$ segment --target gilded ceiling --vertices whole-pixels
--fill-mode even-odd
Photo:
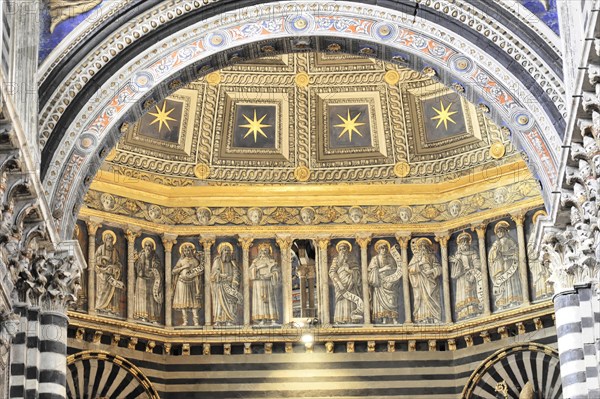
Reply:
[[[368,58],[353,57],[337,53],[300,53],[269,57],[221,70],[182,88],[160,103],[147,102],[148,113],[136,123],[126,127],[124,136],[101,170],[170,186],[223,185],[258,183],[268,184],[319,183],[406,183],[428,184],[451,180],[477,170],[488,169],[520,159],[514,148],[496,125],[484,116],[486,109],[477,109],[456,92],[415,71]],[[489,149],[495,144],[496,156],[504,156],[501,161],[494,158]]]
[[[161,102],[148,101],[145,105],[147,112],[136,124],[124,124],[122,139],[103,165],[88,193],[83,215],[104,217],[107,211],[124,223],[135,220],[166,225],[204,226],[271,226],[368,224],[417,226],[424,223],[464,224],[474,217],[491,216],[515,208],[538,206],[541,202],[538,185],[531,177],[523,160],[502,130],[485,116],[489,109],[474,106],[453,90],[418,72],[381,61],[337,53],[308,52],[267,57],[213,72],[181,89]]]

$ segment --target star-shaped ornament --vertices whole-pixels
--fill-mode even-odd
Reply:
[[[167,105],[165,100],[161,110],[156,104],[156,113],[148,113],[156,118],[149,124],[152,125],[159,122],[159,134],[162,130],[163,124],[166,126],[169,131],[171,131],[171,128],[168,123],[170,121],[177,121],[177,120],[169,116],[175,109],[174,108],[167,111],[166,109]]]
[[[362,137],[362,133],[356,128],[366,124],[361,122],[356,122],[359,117],[360,117],[361,113],[358,113],[353,119],[350,114],[350,110],[348,108],[347,114],[347,118],[345,118],[339,114],[337,115],[344,123],[335,125],[335,127],[340,127],[344,130],[339,134],[338,138],[340,138],[346,133],[348,133],[348,137],[350,142],[352,142],[352,135],[355,131],[355,133]]]
[[[248,132],[244,135],[244,139],[248,137],[249,135],[253,134],[255,143],[257,142],[258,133],[259,134],[266,138],[268,138],[264,131],[261,129],[266,127],[270,127],[272,125],[262,124],[263,120],[266,118],[267,114],[266,114],[259,119],[257,118],[256,109],[254,109],[254,115],[253,120],[243,114],[242,115],[246,120],[249,123],[244,125],[239,125],[239,127],[243,127],[248,128]]]

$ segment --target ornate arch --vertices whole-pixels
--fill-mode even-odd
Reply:
[[[461,395],[463,399],[478,398],[488,398],[493,399],[503,396],[513,398],[517,398],[523,390],[529,389],[536,393],[537,397],[559,399],[562,394],[562,386],[560,376],[560,368],[558,352],[550,347],[535,343],[518,344],[501,349],[483,361],[479,367],[473,372]],[[529,382],[529,387],[525,387]]]
[[[140,117],[147,105],[159,100],[188,82],[211,71],[241,60],[285,52],[312,50],[339,51],[370,56],[405,65],[429,75],[458,91],[486,111],[493,120],[510,131],[517,144],[528,156],[530,167],[543,185],[546,204],[551,209],[550,193],[558,183],[564,107],[560,68],[546,60],[553,48],[541,48],[531,42],[510,36],[510,28],[459,1],[427,0],[423,8],[403,6],[396,11],[380,7],[347,2],[273,3],[247,7],[234,12],[225,12],[204,20],[184,21],[185,16],[202,7],[200,2],[189,3],[165,2],[127,27],[122,36],[113,35],[90,53],[90,57],[74,67],[45,103],[42,112],[40,144],[44,147],[42,155],[42,174],[45,194],[62,237],[68,236],[88,185],[103,159],[120,136],[120,124]],[[167,37],[132,56],[125,54],[128,47],[144,44],[144,38],[161,25],[180,18],[181,26],[174,26]]]
[[[158,399],[158,394],[149,380],[139,369],[125,358],[102,351],[83,351],[67,357],[67,367],[69,371],[66,382],[68,398],[97,397],[111,397],[115,396],[131,398]]]

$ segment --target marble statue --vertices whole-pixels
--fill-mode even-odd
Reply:
[[[125,286],[121,280],[122,266],[119,254],[117,250],[114,246],[117,239],[116,235],[113,231],[107,230],[102,233],[103,244],[98,247],[95,254],[95,260],[97,281],[96,288],[97,295],[96,302],[96,310],[117,315],[120,313],[120,292],[124,290]]]
[[[249,268],[250,279],[252,282],[252,299],[251,308],[252,312],[251,317],[253,322],[260,325],[271,324],[278,322],[279,316],[277,297],[277,288],[281,275],[280,267],[273,257],[272,253],[273,249],[269,243],[261,243],[258,247],[258,256],[254,259]]]
[[[454,299],[456,315],[459,320],[467,318],[481,313],[483,309],[483,294],[481,264],[478,252],[471,247],[472,237],[468,232],[463,232],[457,236],[457,250],[449,259],[451,270],[451,277],[456,281],[455,299]]]
[[[497,239],[493,244],[489,252],[488,259],[496,306],[500,309],[521,303],[522,299],[522,289],[518,271],[518,245],[508,234],[510,224],[505,221],[500,221],[495,225],[494,229]]]
[[[342,240],[335,246],[338,254],[333,260],[329,272],[335,291],[334,323],[339,324],[355,323],[363,320],[363,302],[361,296],[361,273],[359,263],[355,257],[351,254],[352,246],[348,241]]]
[[[240,291],[240,273],[235,261],[232,259],[233,247],[229,242],[223,242],[217,248],[218,255],[215,259],[212,265],[210,282],[211,280],[213,311],[213,320],[216,326],[227,325],[227,326],[234,325],[237,321],[237,315],[239,306],[243,303],[243,297]]]
[[[531,272],[533,291],[532,296],[535,300],[549,297],[554,293],[552,284],[550,280],[551,272],[548,257],[543,257],[539,252],[535,250],[535,236],[531,234],[527,247],[528,265]]]
[[[156,252],[156,244],[152,238],[148,237],[142,240],[142,253],[138,255],[134,265],[136,277],[135,284],[135,294],[133,304],[133,317],[145,321],[156,323],[160,321],[162,312],[163,296],[163,291],[162,276],[160,272],[162,262],[159,258]]]
[[[202,288],[202,277],[204,270],[203,258],[197,254],[194,244],[187,242],[182,244],[179,249],[180,257],[172,271],[173,297],[172,308],[181,312],[183,325],[188,325],[188,311],[192,312],[193,325],[199,326],[199,310],[202,306],[203,291]]]
[[[413,321],[416,323],[437,323],[441,322],[440,284],[439,278],[442,271],[440,263],[433,251],[433,246],[431,241],[427,238],[420,238],[415,241],[413,257],[409,263],[409,278],[412,288],[414,302],[413,311]]]
[[[383,324],[389,323],[398,324],[398,307],[399,281],[402,276],[402,268],[398,266],[398,263],[390,253],[390,245],[388,241],[384,240],[380,240],[375,243],[374,247],[378,254],[371,259],[368,268],[368,282],[371,287],[372,317],[373,322],[380,322]]]

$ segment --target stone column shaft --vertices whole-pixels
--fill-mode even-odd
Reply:
[[[205,326],[212,326],[212,305],[211,286],[210,282],[211,264],[211,248],[215,241],[215,237],[204,236],[199,240],[203,247],[205,259],[204,278],[204,288],[205,292],[204,295],[205,317]]]
[[[282,320],[283,324],[291,323],[293,314],[292,309],[292,276],[291,253],[291,246],[293,241],[291,236],[277,236],[276,239],[281,252],[282,288],[283,305]]]
[[[176,242],[177,236],[165,234],[162,238],[163,245],[165,250],[164,274],[165,278],[165,325],[170,328],[173,324],[172,315],[172,302],[173,298],[172,285],[173,287],[172,278],[172,249]]]
[[[24,303],[18,303],[14,305],[14,311],[19,317],[18,329],[10,345],[10,363],[6,367],[10,367],[9,374],[10,372],[9,383],[10,389],[9,398],[23,398],[25,395],[26,369],[27,355],[27,335],[28,321],[27,308]]]
[[[96,298],[96,290],[95,286],[96,278],[95,256],[96,248],[96,235],[98,228],[102,225],[99,223],[87,222],[88,236],[88,265],[87,272],[88,282],[87,286],[88,292],[88,312],[92,315],[96,314],[96,308],[95,304]]]
[[[136,294],[135,289],[135,281],[136,279],[134,255],[135,249],[135,242],[136,238],[140,236],[140,232],[133,231],[128,229],[126,233],[127,243],[127,312],[127,320],[133,320],[134,317],[133,313],[134,309],[134,299]]]
[[[25,388],[26,397],[33,395],[39,391],[40,363],[40,340],[45,337],[41,334],[40,321],[40,309],[37,307],[29,307],[27,310],[27,332],[26,351],[25,374],[26,375]]]
[[[249,251],[252,245],[253,238],[249,237],[240,237],[239,242],[242,247],[243,253],[242,267],[243,301],[244,299],[243,308],[243,324],[248,327],[251,323],[251,311],[250,288],[250,284],[249,265],[250,267]]]
[[[446,234],[442,234],[440,235],[436,235],[436,241],[440,242],[441,252],[441,261],[442,271],[443,291],[444,315],[444,320],[447,324],[452,322],[452,310],[451,306],[450,285],[450,275],[449,271],[448,250],[448,244],[449,236]]]
[[[405,324],[412,324],[412,314],[410,296],[409,276],[408,269],[408,244],[410,240],[410,235],[397,235],[396,238],[401,247],[402,265],[401,264],[402,270],[403,300],[405,317]]]
[[[327,250],[330,242],[330,238],[319,238],[317,241],[318,255],[317,270],[317,274],[319,278],[319,313],[319,317],[323,325],[329,325],[331,321],[330,316],[329,289],[328,267]]]
[[[57,312],[42,312],[40,318],[40,334],[39,339],[40,355],[39,368],[40,376],[48,375],[52,375],[52,381],[39,383],[39,398],[66,398],[66,387],[65,383],[67,375],[66,357],[67,355],[67,333],[68,319],[65,308],[63,315]]]
[[[485,243],[485,239],[486,225],[480,225],[473,228],[473,230],[477,233],[478,239],[479,251],[481,263],[481,267],[483,288],[483,309],[484,315],[490,315],[491,313],[490,291],[489,282],[489,271],[487,263],[487,257]]]
[[[516,224],[517,230],[519,253],[519,271],[521,283],[522,291],[523,305],[530,305],[530,292],[528,280],[528,271],[526,253],[526,241],[524,231],[524,226],[525,214],[519,214],[512,217]]]
[[[364,311],[364,325],[371,325],[371,314],[370,310],[371,308],[369,299],[368,270],[368,245],[371,239],[369,236],[358,236],[355,241],[360,245],[361,259],[361,267],[362,289],[362,296]]]

